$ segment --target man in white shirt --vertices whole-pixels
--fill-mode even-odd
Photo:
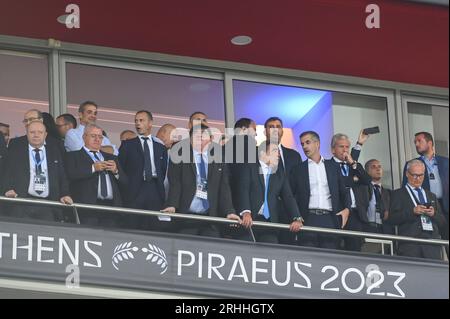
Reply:
[[[87,124],[96,124],[97,118],[97,112],[98,107],[96,103],[91,101],[86,101],[81,104],[79,108],[79,112],[80,124],[77,128],[69,130],[66,135],[64,143],[65,147],[68,152],[78,151],[84,146],[83,137],[84,131]],[[111,154],[118,155],[118,151],[115,145],[112,144],[108,137],[104,136],[102,143],[101,151]]]
[[[300,134],[300,139],[303,150],[308,159],[292,170],[291,177],[292,190],[297,201],[301,216],[304,218],[306,226],[310,226],[337,229],[344,228],[348,220],[350,204],[348,194],[346,191],[343,179],[336,167],[330,160],[325,160],[320,153],[320,137],[315,131],[307,131]],[[335,249],[338,249],[340,244],[340,237],[332,235],[325,235],[314,233],[303,233],[300,238],[300,243],[306,246]]]

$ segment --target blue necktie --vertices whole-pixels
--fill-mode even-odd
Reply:
[[[348,176],[348,171],[347,164],[345,162],[341,162],[340,165],[341,165],[341,169],[343,176]]]
[[[267,221],[270,217],[270,212],[268,202],[268,193],[270,178],[271,173],[270,168],[267,174],[265,189],[264,206],[263,211],[263,215]]]
[[[40,155],[40,151],[37,147],[34,151],[36,153],[35,157],[36,165],[35,171],[36,169],[36,174],[39,175],[42,173],[41,159]]]
[[[206,166],[205,162],[204,162],[202,154],[199,154],[200,159],[199,168],[200,178],[202,185],[207,185],[207,181]],[[206,210],[210,209],[209,208],[209,203],[207,199],[202,199],[203,208]],[[206,188],[205,191],[207,190]]]
[[[420,188],[415,188],[415,190],[417,193],[420,205],[421,204],[425,204],[425,199],[422,192]]]

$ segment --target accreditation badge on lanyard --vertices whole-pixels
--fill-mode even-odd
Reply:
[[[206,180],[202,180],[197,186],[196,196],[195,194],[195,196],[201,199],[207,200],[208,199],[207,186],[207,182]]]
[[[423,231],[433,231],[433,227],[432,222],[430,217],[424,214],[420,215],[421,222],[421,226]],[[416,206],[419,204],[419,201],[414,194],[411,188],[407,185],[407,190],[414,200],[415,207]]]
[[[35,169],[33,181],[33,187],[35,192],[40,192],[42,193],[46,191],[47,187],[47,179],[44,171],[42,170],[38,171],[38,167],[40,167],[43,162],[45,158],[45,152],[43,152],[43,154],[42,158],[38,163],[34,155],[32,157],[35,165]]]

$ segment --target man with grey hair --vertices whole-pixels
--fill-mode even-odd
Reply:
[[[78,151],[68,152],[66,158],[67,172],[73,197],[76,202],[88,204],[117,207],[122,206],[122,200],[119,188],[119,183],[126,184],[127,179],[119,164],[117,157],[101,150],[104,137],[102,128],[94,124],[87,124],[84,129],[83,136],[84,146]],[[87,224],[91,226],[115,227],[123,223],[121,214],[114,214],[102,212],[84,211],[79,211],[81,224]]]
[[[360,163],[359,163],[352,158],[350,151],[350,147],[351,143],[349,138],[346,134],[338,133],[332,137],[331,146],[332,153],[333,155],[332,162],[338,170],[343,178],[345,186],[351,199],[351,210],[349,219],[345,229],[349,230],[360,231],[362,230],[362,226],[357,208],[354,190],[358,185],[369,185],[371,180],[371,179]],[[344,240],[345,249],[352,251],[360,251],[362,243],[361,238],[355,237],[345,237]]]
[[[392,195],[389,221],[393,224],[398,225],[398,235],[426,239],[437,239],[441,238],[439,230],[445,223],[445,218],[442,213],[435,194],[422,188],[425,175],[425,165],[421,160],[413,159],[407,163],[406,170],[407,184],[401,188],[394,191]],[[441,259],[441,247],[433,245],[406,243],[399,243],[398,248],[398,254],[404,256],[435,259]]]

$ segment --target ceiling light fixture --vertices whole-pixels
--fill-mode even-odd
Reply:
[[[231,39],[231,42],[235,45],[241,46],[250,44],[252,42],[252,38],[249,36],[243,35],[239,35],[241,36],[236,36]]]

